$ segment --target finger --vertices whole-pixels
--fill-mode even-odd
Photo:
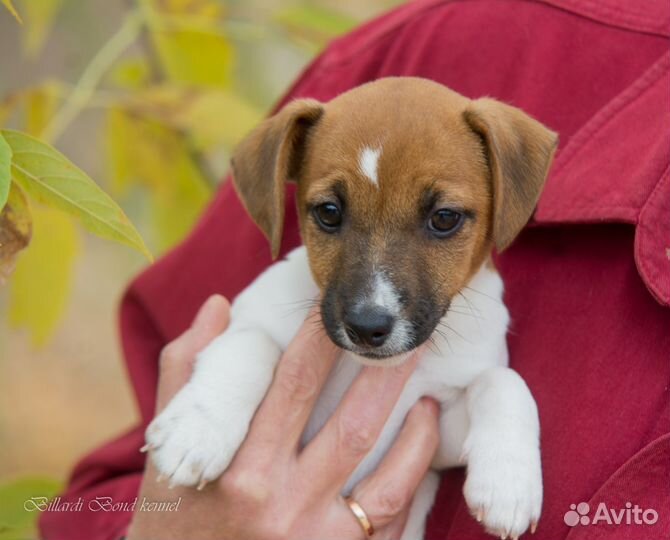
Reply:
[[[304,450],[299,459],[307,477],[318,478],[318,485],[314,486],[315,490],[323,489],[327,491],[338,492],[359,463],[373,447],[418,359],[418,353],[416,350],[408,360],[399,366],[387,367],[365,367],[354,381],[328,422]],[[324,463],[328,463],[328,467],[324,467]]]
[[[318,395],[335,361],[341,352],[327,336],[319,319],[320,315],[317,311],[312,311],[308,316],[282,357],[277,367],[273,382],[252,423],[248,437],[246,448],[257,450],[269,455],[279,452],[295,452]]]
[[[161,410],[176,393],[189,380],[197,353],[203,349],[228,326],[230,313],[230,306],[227,300],[221,295],[212,295],[200,308],[190,328],[177,338],[171,342],[162,350],[160,360],[160,373],[157,402],[157,410]]]
[[[386,526],[381,531],[379,537],[388,539],[389,540],[401,540],[410,512],[411,504],[410,502],[403,511]]]
[[[353,497],[365,510],[373,525],[379,528],[389,525],[400,516],[410,505],[419,486],[429,469],[439,442],[439,407],[433,400],[424,398],[412,408],[396,441],[374,473],[361,482],[354,490]]]
[[[343,497],[338,497],[337,503],[334,509],[326,515],[323,521],[324,526],[324,530],[338,530],[340,538],[355,538],[366,539],[368,535],[363,525]],[[386,525],[382,526],[377,526],[373,524],[373,538],[381,540],[400,540],[402,536],[408,521],[411,504],[405,507],[397,516]],[[369,514],[364,510],[363,510],[367,518]]]

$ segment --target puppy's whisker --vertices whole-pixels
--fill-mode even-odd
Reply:
[[[478,326],[480,331],[481,331],[481,327],[479,327],[479,319],[483,319],[481,311],[475,306],[473,306],[472,302],[460,291],[459,290],[459,295],[463,298],[467,305],[473,316],[477,321]],[[476,311],[479,316],[475,315],[475,311]]]
[[[472,342],[467,339],[461,334],[443,321],[440,321],[439,325],[437,326],[442,326],[448,330],[449,330],[455,334],[467,343],[471,344],[472,346]]]
[[[501,300],[483,292],[477,290],[468,286],[463,286],[465,287],[463,288],[468,290],[486,297],[502,305],[503,303]]]
[[[285,318],[296,314],[304,311],[308,311],[320,305],[320,300],[316,299],[305,299],[292,302],[287,302],[283,303],[278,306],[293,306],[293,309],[284,312],[282,316]]]
[[[430,351],[439,356],[443,356],[441,350],[434,337],[431,335],[428,340],[428,345],[427,345]]]
[[[436,328],[435,331],[437,333],[445,340],[449,348],[453,354],[454,350],[449,341],[448,337],[445,332],[444,332],[438,328]]]
[[[447,315],[450,313],[473,318],[477,320],[482,320],[482,318],[477,316],[472,313],[460,311],[450,307],[447,311]]]

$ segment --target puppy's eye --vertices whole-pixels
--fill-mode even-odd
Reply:
[[[463,214],[449,209],[439,209],[432,214],[428,221],[428,229],[436,236],[440,238],[445,238],[455,233],[460,227],[463,221]]]
[[[318,224],[324,231],[332,233],[338,230],[342,222],[342,214],[340,209],[335,203],[325,203],[317,206],[313,209],[314,216]]]

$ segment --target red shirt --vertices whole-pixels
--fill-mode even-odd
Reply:
[[[504,0],[423,0],[407,4],[335,41],[305,72],[284,99],[307,96],[324,100],[372,79],[392,75],[413,75],[434,79],[469,97],[492,96],[520,107],[561,134],[560,149],[532,223],[496,262],[506,284],[506,299],[513,321],[508,340],[512,365],[528,383],[539,406],[545,491],[543,514],[535,538],[540,540],[612,538],[645,539],[667,537],[670,532],[670,229],[670,3],[665,0],[547,0],[543,2]],[[83,459],[74,471],[64,500],[108,495],[116,501],[132,500],[137,494],[145,458],[138,450],[154,408],[159,350],[188,326],[198,307],[215,291],[232,298],[271,262],[269,249],[227,182],[189,238],[132,283],[120,306],[123,348],[142,419],[141,425]],[[491,539],[470,516],[462,495],[463,470],[446,471],[428,524],[427,539]],[[46,540],[110,540],[122,535],[131,517],[129,513],[51,513],[42,514],[41,529]],[[590,502],[592,517],[599,502],[618,512],[628,502],[658,513],[655,525],[565,525],[564,514],[579,502]],[[289,197],[283,253],[299,244],[295,207]]]

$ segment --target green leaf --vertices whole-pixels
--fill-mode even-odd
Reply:
[[[12,0],[2,0],[3,5],[4,5],[20,24],[24,23],[23,22],[16,9],[13,5]]]
[[[79,219],[84,227],[98,236],[127,245],[139,251],[151,260],[151,256],[141,237],[119,206],[89,177],[55,149],[33,137],[13,130],[2,130],[1,132],[13,151],[12,172],[13,179],[32,197],[40,202],[58,208]]]
[[[25,477],[0,484],[0,540],[13,540],[36,537],[36,522],[40,512],[36,510],[25,510],[35,508],[31,501],[40,504],[45,498],[50,499],[61,489],[61,484],[53,479],[41,477]]]
[[[41,50],[54,22],[55,18],[63,4],[63,0],[22,0],[23,10],[26,20],[26,31],[23,36],[24,47],[27,53],[31,56],[35,56]]]
[[[33,232],[30,249],[25,250],[18,259],[15,271],[10,281],[9,320],[13,326],[28,329],[33,343],[38,346],[43,346],[52,335],[67,306],[67,301],[70,296],[74,263],[80,248],[79,234],[73,220],[66,214],[56,209],[42,206],[32,205]]]
[[[11,164],[12,152],[11,148],[0,132],[0,210],[3,209],[7,201],[9,194],[11,179],[11,169],[10,171]]]

